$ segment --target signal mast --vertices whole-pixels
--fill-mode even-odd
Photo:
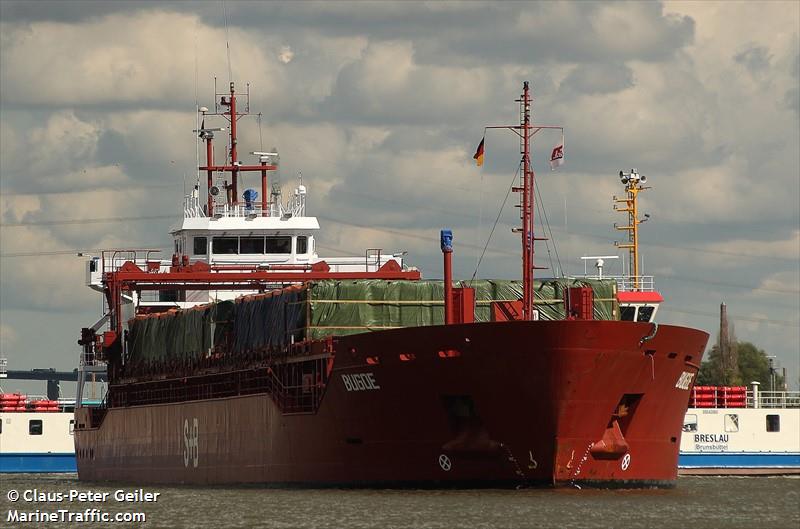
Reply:
[[[213,178],[214,172],[229,172],[231,176],[231,183],[224,182],[226,194],[225,199],[227,205],[233,206],[239,203],[238,186],[238,177],[240,172],[256,171],[261,172],[261,216],[269,216],[267,184],[267,171],[273,171],[277,169],[277,165],[269,163],[272,155],[277,153],[263,153],[259,152],[251,153],[259,156],[260,165],[244,165],[238,160],[237,139],[237,123],[240,118],[249,114],[249,86],[246,94],[247,100],[243,113],[237,109],[237,95],[233,81],[228,93],[215,93],[215,111],[210,113],[205,106],[199,109],[204,119],[201,128],[194,131],[199,133],[199,137],[206,142],[206,165],[198,168],[207,172],[207,191],[208,195],[206,215],[210,217],[214,215],[214,197],[219,191],[213,184]],[[226,128],[205,128],[205,116],[221,116],[229,120],[230,154],[229,152],[230,164],[226,158],[224,165],[215,165],[213,147],[214,132],[222,131]]]
[[[629,271],[632,281],[632,291],[639,291],[641,287],[641,277],[639,272],[638,225],[650,219],[650,214],[645,214],[643,219],[639,220],[637,200],[639,192],[651,188],[641,185],[647,182],[647,177],[638,173],[637,169],[633,168],[628,172],[619,171],[620,180],[625,187],[626,194],[624,198],[613,197],[615,211],[628,212],[628,225],[622,226],[614,225],[615,229],[628,232],[628,243],[615,242],[616,247],[629,250]],[[625,204],[625,207],[618,207],[618,204]]]
[[[563,131],[562,126],[536,125],[531,122],[531,112],[532,96],[530,95],[529,82],[525,81],[523,85],[523,92],[519,99],[514,101],[520,103],[520,125],[512,125],[490,126],[485,129],[510,129],[520,137],[520,146],[522,173],[522,187],[512,187],[512,191],[520,193],[520,211],[521,227],[513,228],[512,232],[521,234],[523,293],[522,302],[522,320],[529,320],[538,319],[538,313],[534,308],[533,297],[534,269],[546,269],[535,265],[535,254],[534,243],[538,240],[548,240],[544,237],[535,237],[534,231],[535,179],[535,174],[531,165],[530,146],[532,137],[542,129],[557,129]]]

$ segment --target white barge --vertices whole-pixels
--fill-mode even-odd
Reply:
[[[697,386],[693,388],[689,408],[686,413],[680,447],[679,464],[679,474],[686,475],[698,474],[715,475],[732,474],[739,475],[800,474],[800,391],[759,391],[759,384],[755,381],[750,388],[740,387]]]

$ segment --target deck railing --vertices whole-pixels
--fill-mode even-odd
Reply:
[[[195,375],[185,377],[157,379],[141,382],[132,382],[113,385],[106,395],[112,407],[147,405],[223,398],[261,394],[266,394],[271,397],[283,414],[315,413],[319,406],[328,382],[330,356],[315,356],[260,367]]]
[[[118,249],[102,250],[99,263],[99,272],[106,273],[118,271],[126,262],[132,262],[143,270],[150,270],[149,263],[158,264],[159,269],[162,263],[169,263],[160,259],[161,249],[151,249]]]
[[[654,276],[650,275],[630,276],[626,275],[620,276],[603,275],[602,278],[597,275],[587,275],[585,279],[614,279],[617,284],[618,291],[623,292],[637,291],[644,292],[652,292],[655,290],[654,283]]]
[[[205,212],[199,201],[199,196],[187,195],[184,198],[184,203],[183,208],[184,214],[184,218],[197,218],[206,217]]]
[[[263,216],[263,211],[261,202],[253,202],[248,207],[245,203],[229,204],[218,204],[214,205],[213,211],[215,217],[227,217],[250,218]]]
[[[800,391],[754,391],[743,386],[730,387],[726,386],[694,386],[691,392],[689,406],[693,408],[800,408]]]
[[[758,391],[758,406],[754,400],[752,391],[747,391],[747,407],[774,408],[800,408],[800,391]]]

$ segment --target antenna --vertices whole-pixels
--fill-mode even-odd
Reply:
[[[232,68],[231,63],[230,45],[229,40],[229,33],[228,20],[226,8],[225,4],[225,0],[222,0],[222,4],[224,20],[225,28],[226,40],[227,60],[229,79],[229,83],[233,84]]]
[[[201,129],[200,116],[200,111],[198,91],[198,42],[197,19],[195,23],[194,59],[195,73],[194,85],[195,99],[195,116],[196,124],[195,122],[196,129]],[[200,172],[199,168],[200,164],[200,143],[195,139],[196,149],[196,162],[195,166],[196,168],[197,181],[199,184],[200,176]]]
[[[259,129],[259,148],[263,150],[263,143],[262,122],[262,114],[260,111],[257,115],[257,121]]]

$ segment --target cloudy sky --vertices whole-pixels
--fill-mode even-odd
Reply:
[[[455,276],[470,278],[499,211],[499,220],[478,273],[482,277],[519,278],[518,237],[511,233],[516,213],[512,199],[500,210],[518,164],[518,140],[510,132],[490,131],[486,139],[486,163],[480,171],[470,159],[486,125],[512,123],[519,118],[514,101],[526,79],[534,89],[534,121],[566,127],[566,164],[557,172],[549,172],[546,156],[561,136],[537,134],[533,155],[542,204],[554,240],[537,247],[538,262],[572,274],[583,273],[581,255],[616,254],[614,223],[626,220],[612,211],[612,195],[622,193],[617,171],[636,167],[650,179],[641,206],[652,217],[641,229],[644,266],[666,298],[659,320],[717,332],[719,303],[726,301],[739,339],[752,341],[789,370],[790,385],[797,388],[800,334],[800,89],[800,3],[644,2],[635,3],[327,2],[0,2],[0,351],[14,368],[75,368],[79,328],[93,324],[100,314],[100,297],[84,286],[84,261],[77,252],[108,247],[170,247],[167,225],[178,218],[185,183],[195,179],[195,104],[212,106],[214,76],[223,87],[231,77],[241,88],[250,83],[251,107],[264,117],[243,119],[240,152],[277,147],[281,154],[281,181],[289,188],[300,170],[309,189],[309,212],[321,219],[320,255],[360,255],[368,247],[408,251],[409,262],[421,267],[426,277],[440,277],[439,228],[455,230]]]

